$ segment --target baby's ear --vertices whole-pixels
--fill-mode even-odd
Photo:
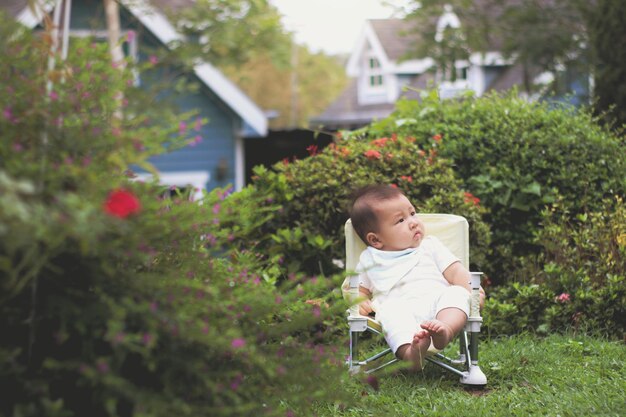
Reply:
[[[367,244],[379,250],[382,246],[382,242],[374,232],[369,232],[366,236]]]

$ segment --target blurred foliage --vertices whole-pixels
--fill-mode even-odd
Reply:
[[[277,288],[265,279],[273,274],[263,257],[250,250],[232,251],[219,258],[207,251],[206,231],[211,220],[208,206],[195,203],[180,195],[165,199],[162,185],[129,180],[124,173],[131,164],[150,168],[147,157],[191,143],[178,128],[192,114],[175,112],[161,101],[158,106],[133,85],[135,73],[154,70],[152,62],[135,69],[129,61],[125,70],[110,65],[107,46],[89,41],[74,43],[68,60],[47,71],[48,36],[35,36],[2,15],[0,27],[0,328],[0,415],[31,416],[115,416],[282,415],[293,413],[305,415],[315,400],[338,401],[343,400],[341,355],[325,336],[344,305],[325,303],[342,276],[320,280],[294,273]]]
[[[291,59],[289,64],[280,66],[270,59],[269,54],[258,55],[242,65],[232,66],[221,66],[225,73],[254,101],[264,109],[278,111],[277,117],[270,120],[270,127],[274,129],[289,127],[307,127],[310,118],[323,112],[328,105],[343,91],[347,84],[347,78],[343,64],[339,58],[329,56],[321,52],[313,54],[306,46],[289,45],[284,47],[290,50]]]

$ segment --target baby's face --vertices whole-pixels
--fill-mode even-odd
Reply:
[[[424,224],[417,218],[415,208],[405,196],[401,195],[396,198],[379,202],[373,207],[378,219],[378,231],[374,233],[374,237],[371,240],[368,233],[368,243],[377,249],[391,251],[403,250],[409,248],[415,248],[419,246],[424,236]]]

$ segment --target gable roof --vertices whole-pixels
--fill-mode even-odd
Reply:
[[[357,76],[360,71],[362,55],[368,45],[378,59],[384,72],[399,74],[421,74],[433,64],[432,58],[413,58],[404,60],[411,47],[419,36],[410,31],[411,23],[401,19],[370,19],[365,21],[362,31],[356,45],[349,58],[346,67],[347,74],[352,77]]]
[[[194,74],[238,115],[244,122],[246,131],[252,130],[255,136],[266,136],[268,127],[267,118],[259,107],[244,93],[215,67],[208,63],[202,63],[193,67]],[[172,42],[184,40],[184,36],[180,34],[163,14],[146,0],[120,0],[120,4],[136,18],[161,42],[167,46]],[[27,0],[9,0],[9,11],[23,24],[32,28],[41,22],[43,13],[34,13],[27,4]],[[46,13],[52,11],[52,6],[44,5],[43,9]],[[17,11],[21,2],[21,11]]]
[[[415,31],[411,32],[413,25],[408,21],[404,19],[371,19],[369,22],[375,34],[379,40],[387,56],[391,60],[396,61],[405,57],[410,50],[412,44],[417,41],[417,35]]]

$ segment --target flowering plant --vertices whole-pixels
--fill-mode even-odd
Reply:
[[[135,416],[210,415],[215,416],[308,414],[312,398],[341,399],[340,389],[329,390],[344,374],[337,362],[340,356],[317,331],[339,307],[323,309],[304,303],[305,298],[329,297],[328,282],[296,274],[278,290],[264,278],[272,274],[256,252],[210,255],[205,237],[212,228],[212,213],[221,211],[217,205],[199,205],[180,198],[165,199],[160,185],[129,180],[124,171],[136,163],[148,169],[147,157],[186,144],[188,113],[175,114],[169,106],[144,104],[145,93],[135,90],[132,71],[111,66],[106,45],[72,40],[69,60],[48,73],[46,37],[34,37],[16,23],[0,18],[0,257],[0,328],[5,336],[0,339],[0,355],[7,366],[0,367],[3,392],[0,398],[0,415],[112,415]],[[51,93],[45,93],[49,81],[54,81]]]
[[[132,214],[138,213],[141,209],[141,205],[139,200],[133,193],[123,189],[118,189],[109,194],[104,204],[104,209],[106,213],[119,218],[125,218]]]

